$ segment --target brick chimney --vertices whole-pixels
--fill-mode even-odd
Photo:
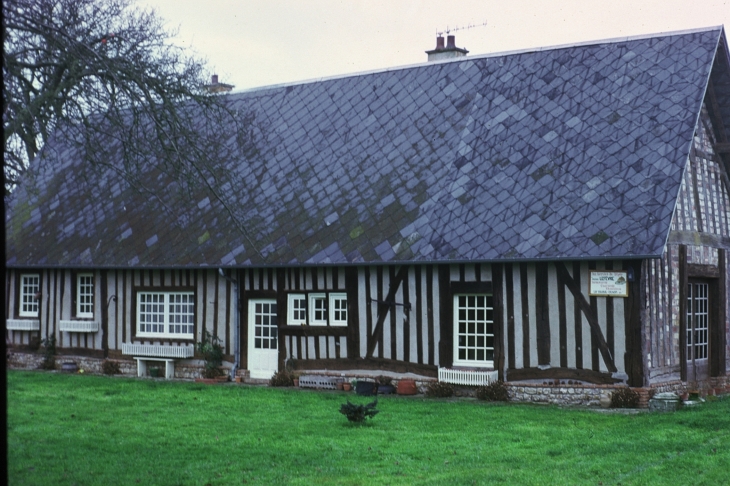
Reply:
[[[213,74],[211,78],[211,84],[205,86],[206,90],[210,93],[214,93],[229,92],[236,86],[218,82],[220,81],[217,74]]]
[[[429,62],[466,56],[469,51],[465,49],[456,47],[455,42],[455,35],[448,35],[446,46],[444,46],[444,39],[440,34],[437,38],[437,44],[435,50],[425,51],[427,53]]]

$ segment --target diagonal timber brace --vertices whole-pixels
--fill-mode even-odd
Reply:
[[[557,271],[560,282],[567,286],[586,318],[590,326],[592,332],[598,342],[598,347],[607,368],[610,372],[616,372],[617,370],[612,356],[602,332],[596,315],[575,281],[568,272],[563,262],[555,262],[555,266]]]
[[[404,279],[407,277],[408,271],[408,266],[404,264],[399,270],[395,277],[390,283],[389,291],[385,299],[385,303],[378,303],[378,319],[375,327],[372,336],[368,336],[368,341],[366,358],[372,358],[373,354],[378,342],[382,339],[384,324],[385,319],[393,306],[386,303],[394,302],[395,295]]]

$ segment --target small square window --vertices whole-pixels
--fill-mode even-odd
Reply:
[[[327,299],[325,293],[314,293],[309,295],[309,308],[310,316],[309,325],[326,326],[328,318],[327,313]]]
[[[347,326],[348,313],[347,304],[347,295],[344,293],[330,293],[330,326]]]
[[[305,294],[288,294],[288,312],[287,325],[305,325],[307,320],[307,305],[306,307],[307,300]]]

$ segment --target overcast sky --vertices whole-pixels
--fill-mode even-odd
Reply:
[[[426,62],[425,51],[435,48],[437,31],[472,25],[477,27],[454,32],[457,46],[468,49],[474,55],[611,38],[689,29],[724,24],[730,28],[730,0],[353,0],[137,0],[141,6],[154,7],[170,28],[179,29],[177,41],[182,46],[191,47],[198,56],[207,59],[210,69],[219,74],[220,81],[235,85],[236,90]]]

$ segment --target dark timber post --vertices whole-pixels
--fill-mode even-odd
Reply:
[[[627,270],[632,269],[635,276],[634,281],[629,283],[629,295],[625,302],[624,312],[625,316],[626,350],[624,357],[624,363],[626,372],[628,376],[628,382],[629,386],[640,387],[644,385],[642,341],[641,300],[643,282],[642,273],[642,262],[632,260],[625,263]]]

